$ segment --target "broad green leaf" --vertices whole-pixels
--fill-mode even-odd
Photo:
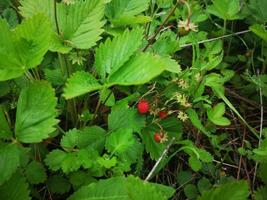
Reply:
[[[54,171],[56,171],[60,169],[61,167],[62,162],[64,161],[67,155],[67,153],[61,150],[56,149],[56,150],[51,151],[46,157],[45,162],[46,164],[49,168],[50,169]]]
[[[225,114],[225,105],[224,103],[220,103],[218,104],[214,107],[212,109],[208,109],[207,112],[207,113],[209,120],[210,120],[216,125],[223,126],[227,126],[231,124],[230,120],[222,116]]]
[[[135,142],[132,129],[122,128],[120,128],[113,132],[112,131],[108,137],[107,137],[105,146],[108,151],[113,154],[121,154],[128,150]]]
[[[143,29],[139,28],[138,28],[131,31],[127,30],[127,29],[121,34],[112,39],[113,40],[108,39],[102,44],[99,47],[96,51],[95,59],[95,63],[96,69],[104,82],[105,79],[107,74],[111,74],[115,72],[120,68],[121,68],[124,63],[132,56],[134,52],[136,52],[140,45],[143,37]]]
[[[70,99],[87,93],[97,90],[101,89],[103,86],[98,83],[94,76],[87,72],[81,71],[77,71],[79,72],[74,73],[68,80],[65,87],[64,92],[64,94],[63,94],[66,99]]]
[[[68,42],[72,47],[82,49],[88,49],[96,44],[97,41],[101,39],[100,35],[102,34],[104,30],[103,28],[104,22],[102,19],[104,15],[105,1],[103,0],[85,0],[83,1],[78,1],[74,4],[70,5],[63,4],[65,3],[58,4],[58,23],[60,34],[61,32],[63,36],[63,40]]]
[[[240,18],[240,16],[238,14],[240,10],[241,9],[239,0],[212,0],[213,5],[208,6],[207,11],[207,12],[225,20],[235,20]]]
[[[11,139],[13,135],[11,131],[5,115],[3,106],[0,105],[0,138],[3,139]]]
[[[1,176],[0,177],[0,185],[1,185],[11,177],[13,173],[15,173],[20,163],[20,154],[18,146],[15,144],[9,144],[7,145],[1,144],[0,149],[0,172]]]
[[[22,90],[19,97],[17,108],[15,130],[16,137],[20,142],[27,143],[36,143],[40,142],[44,139],[48,138],[50,133],[54,132],[56,130],[54,126],[59,122],[56,118],[57,113],[55,108],[57,103],[54,90],[48,82],[42,81],[36,81],[31,83]]]
[[[36,161],[32,161],[29,165],[26,166],[25,173],[28,181],[32,184],[36,184],[43,183],[46,179],[46,175],[45,170],[42,164]]]
[[[226,200],[224,199],[231,200],[247,200],[247,199],[249,195],[249,189],[247,181],[235,181],[235,182],[223,184],[218,187],[208,191],[203,192],[202,196],[197,199],[199,200]]]
[[[23,21],[20,25],[15,28],[14,37],[14,42],[19,53],[19,57],[22,64],[22,68],[27,68],[25,69],[33,68],[40,64],[43,59],[43,57],[49,49],[51,40],[52,30],[51,24],[46,16],[39,14],[28,19]]]
[[[223,51],[220,55],[214,56],[210,58],[208,62],[202,63],[201,62],[201,67],[200,65],[201,70],[209,70],[207,71],[211,70],[215,68],[222,62],[224,54],[223,55]]]
[[[127,63],[116,72],[109,77],[109,83],[113,85],[117,84],[118,85],[136,85],[143,84],[150,81],[152,79],[161,74],[167,67],[169,63],[168,61],[167,63],[165,58],[163,59],[156,55],[153,55],[149,53],[141,53],[139,54],[138,54],[134,57],[130,59]]]
[[[261,38],[266,42],[267,42],[267,33],[266,29],[262,26],[258,24],[255,24],[253,25],[248,28],[254,33]]]
[[[266,162],[267,160],[267,138],[266,138],[262,140],[261,145],[257,148],[253,149],[253,152],[254,154],[252,158],[257,161],[260,162]]]
[[[187,111],[188,116],[190,119],[193,125],[206,135],[206,136],[211,137],[211,135],[205,128],[202,124],[198,116],[196,111],[194,109],[190,108]]]
[[[25,178],[18,172],[14,174],[4,185],[0,186],[0,199],[7,200],[29,200],[31,199],[30,196],[29,186]]]
[[[147,23],[152,21],[152,18],[148,16],[140,15],[136,16],[124,16],[117,18],[111,20],[112,25],[114,25],[116,27],[124,26],[128,25],[143,24]]]
[[[30,18],[36,14],[37,13],[42,13],[48,17],[49,17],[50,21],[54,23],[55,19],[54,12],[54,1],[48,0],[20,0],[20,4],[21,6],[19,7],[20,13],[25,19]]]
[[[248,6],[247,6],[250,12],[252,17],[263,24],[266,22],[267,22],[267,15],[266,11],[267,7],[267,1],[265,0],[250,0]]]
[[[111,112],[108,117],[108,123],[109,129],[114,131],[115,130],[121,128],[130,128],[135,131],[139,133],[141,132],[141,129],[145,127],[145,117],[138,114],[137,109],[135,108],[128,108],[130,107],[126,104],[121,104],[113,106]]]
[[[51,177],[48,180],[47,184],[49,188],[50,191],[54,194],[63,194],[68,192],[71,188],[71,186],[68,180],[63,177],[64,176],[59,175],[55,175]]]
[[[73,194],[68,200],[79,200],[84,199],[88,200],[99,199],[130,200],[128,199],[135,200],[145,199],[154,200],[166,200],[170,198],[174,193],[174,189],[164,186],[158,184],[154,184],[144,181],[143,181],[138,178],[132,176],[126,177],[128,178],[122,177],[115,177],[105,180],[101,180],[96,183],[91,184],[83,187]]]
[[[147,9],[149,5],[149,0],[127,0],[129,1],[121,0],[113,0],[107,5],[106,10],[106,16],[111,19],[115,19],[124,17],[124,16],[128,17],[130,16],[134,16],[139,14]]]
[[[0,19],[0,80],[7,80],[19,77],[29,68],[33,68],[40,64],[44,56],[49,49],[52,30],[48,19],[43,15],[38,14],[24,21],[12,31],[9,30],[6,20]]]
[[[105,0],[85,0],[81,1],[77,1],[75,4],[67,5],[61,2],[56,4],[57,17],[57,21],[59,29],[61,40],[65,43],[74,48],[84,49],[88,49],[95,45],[97,41],[101,39],[100,35],[104,32],[103,28],[104,22],[102,19],[104,15]],[[49,17],[51,21],[54,25],[54,30],[57,31],[54,10],[54,2],[50,0],[22,0],[20,10],[23,17],[28,18],[34,15],[34,13],[42,13]],[[58,44],[51,47],[52,50],[58,50],[62,52],[68,52],[69,49],[64,45],[60,45],[60,42],[55,42]]]
[[[62,138],[60,144],[63,148],[71,150],[72,149],[76,148],[76,147],[80,149],[85,148],[90,146],[92,148],[97,149],[100,154],[104,147],[105,137],[106,130],[105,132],[105,130],[101,128],[96,126],[91,126],[93,127],[87,127],[81,130],[73,129],[67,132],[66,133]]]

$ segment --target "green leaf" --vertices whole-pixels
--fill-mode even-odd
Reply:
[[[252,17],[263,24],[266,22],[267,22],[267,15],[266,11],[267,7],[267,1],[263,0],[250,0],[248,6],[247,6],[250,12]]]
[[[216,125],[223,126],[227,126],[231,124],[230,120],[229,120],[226,118],[222,116],[225,114],[225,105],[224,103],[220,103],[218,104],[214,107],[212,109],[208,109],[207,112],[207,113],[209,120],[210,120]]]
[[[122,67],[125,62],[136,52],[140,45],[143,37],[143,29],[139,28],[130,31],[127,29],[121,34],[115,37],[114,39],[110,40],[109,38],[102,44],[99,47],[96,51],[95,59],[95,63],[96,69],[98,73],[102,79],[104,81],[106,77],[106,74],[112,74]]]
[[[29,195],[30,195],[30,192],[28,187],[28,183],[27,183],[25,178],[19,173],[18,172],[14,174],[4,185],[0,186],[0,199],[7,200],[29,200],[31,199]]]
[[[263,200],[267,199],[267,187],[265,186],[266,187],[261,187],[256,190],[258,191],[255,191],[255,200]]]
[[[135,108],[128,108],[130,107],[126,104],[121,104],[113,106],[111,112],[108,117],[108,124],[109,130],[113,130],[113,131],[120,128],[129,128],[139,133],[141,132],[141,129],[145,127],[145,117],[138,114],[137,109]]]
[[[68,200],[79,200],[84,199],[88,200],[99,199],[108,199],[125,200],[129,199],[134,200],[146,199],[153,200],[166,200],[170,198],[174,193],[174,189],[167,187],[162,186],[158,184],[152,184],[148,182],[139,179],[132,176],[126,177],[128,178],[122,177],[115,177],[108,179],[99,181],[95,183],[83,187],[73,194]]]
[[[213,5],[208,6],[207,11],[207,12],[225,20],[235,20],[240,18],[240,16],[238,14],[240,10],[241,9],[239,0],[212,0]]]
[[[149,5],[149,0],[127,0],[129,1],[121,0],[113,0],[107,5],[106,12],[106,16],[111,19],[115,19],[124,17],[124,16],[128,17],[130,16],[134,16],[139,14],[147,9]]]
[[[211,137],[211,135],[205,128],[202,124],[198,116],[196,111],[194,109],[190,108],[186,110],[188,111],[187,112],[188,116],[190,119],[193,125],[206,135],[206,136]]]
[[[19,56],[22,63],[22,68],[33,68],[40,64],[44,56],[48,50],[50,46],[52,31],[51,25],[47,17],[43,15],[39,14],[27,20],[24,20],[20,25],[16,27],[14,37],[14,42],[16,45],[17,51],[19,52]]]
[[[140,53],[131,59],[122,67],[116,72],[109,77],[109,83],[113,85],[117,84],[118,85],[138,85],[143,84],[148,82],[152,79],[161,74],[167,67],[169,63],[170,62],[167,63],[165,58],[163,59],[156,55],[153,55],[149,53]]]
[[[6,21],[0,18],[0,76],[0,80],[7,80],[19,77],[29,68],[33,68],[40,64],[44,56],[49,49],[52,30],[48,19],[43,15],[38,14],[29,19],[25,20],[11,32]]]
[[[63,194],[68,192],[71,188],[71,186],[67,179],[66,179],[63,177],[59,175],[55,175],[51,177],[50,177],[47,184],[48,184],[49,190],[54,194]]]
[[[105,0],[84,0],[75,2],[75,4],[67,5],[61,2],[56,4],[57,10],[57,21],[59,29],[61,39],[65,43],[74,48],[84,49],[88,49],[95,45],[97,41],[101,39],[100,35],[104,32],[103,28],[104,22],[102,19],[104,15]],[[51,21],[54,25],[54,29],[56,32],[56,23],[54,13],[54,2],[50,0],[22,0],[20,10],[23,17],[28,18],[34,15],[34,13],[42,13],[49,17]],[[68,48],[61,45],[57,41],[57,46],[53,45],[52,48],[54,50],[59,50],[62,52],[68,52]]]
[[[266,29],[262,26],[258,24],[255,24],[253,25],[248,28],[254,33],[261,38],[266,42],[267,42],[267,33]]]
[[[13,135],[9,127],[9,125],[5,116],[4,110],[3,106],[0,105],[0,138],[3,139],[11,139]]]
[[[144,24],[152,21],[152,18],[149,16],[139,15],[137,16],[124,16],[117,18],[111,20],[112,25],[116,27],[124,26],[128,25],[132,25],[132,26],[136,24]]]
[[[55,171],[59,170],[61,167],[62,162],[64,161],[67,155],[67,153],[61,150],[60,150],[57,149],[52,151],[46,156],[45,161],[46,165],[52,170]]]
[[[45,170],[42,164],[36,161],[32,161],[29,165],[28,164],[25,170],[25,173],[28,181],[32,184],[36,184],[43,183],[46,179],[47,178],[46,175]]]
[[[20,142],[27,143],[36,143],[40,142],[44,139],[48,138],[50,134],[56,130],[54,126],[59,122],[55,118],[57,114],[56,109],[57,100],[55,96],[55,91],[48,82],[42,81],[36,81],[23,88],[20,94],[17,107],[16,120],[15,131],[16,137]]]
[[[196,186],[192,184],[187,184],[184,188],[184,192],[185,194],[188,199],[195,199],[198,195],[198,191]]]
[[[63,94],[66,99],[70,99],[87,93],[97,90],[101,89],[103,86],[98,83],[98,82],[90,73],[82,71],[77,71],[79,72],[74,73],[67,81],[66,85],[64,89],[64,94]]]
[[[80,149],[85,148],[90,146],[92,148],[97,149],[100,154],[102,150],[103,150],[105,141],[105,136],[106,132],[105,130],[101,128],[96,126],[91,126],[93,127],[87,127],[81,130],[73,129],[65,133],[65,134],[62,138],[60,144],[63,148],[68,149],[73,149],[76,147]]]
[[[197,199],[199,200],[226,200],[224,199],[231,200],[247,200],[247,199],[249,195],[249,190],[247,181],[235,181],[235,182],[223,184],[218,187],[208,191],[203,192],[202,196]]]
[[[135,142],[135,140],[133,136],[133,132],[132,129],[122,128],[120,128],[115,131],[111,132],[109,136],[107,137],[105,146],[108,151],[113,154],[121,154],[128,150]]]
[[[190,155],[188,162],[189,160],[189,164],[192,169],[197,172],[198,171],[201,169],[202,165],[201,161],[194,155],[192,155],[191,157]]]
[[[96,44],[97,41],[101,39],[100,35],[102,34],[104,30],[103,28],[104,22],[102,19],[104,15],[105,1],[103,0],[85,0],[83,1],[78,1],[74,4],[70,5],[63,4],[65,3],[58,4],[58,23],[60,34],[61,32],[63,36],[63,40],[68,42],[72,47],[82,49],[88,49]]]
[[[15,144],[9,144],[7,145],[1,144],[0,149],[0,172],[1,176],[0,177],[0,185],[4,183],[6,181],[11,177],[13,173],[15,173],[20,163],[20,152],[18,146]]]

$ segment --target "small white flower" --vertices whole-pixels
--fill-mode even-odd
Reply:
[[[193,23],[192,23],[187,19],[185,20],[179,20],[178,26],[179,28],[183,28],[186,30],[184,31],[189,31],[191,30],[196,32],[198,27],[198,26]]]
[[[177,118],[184,122],[188,119],[188,115],[182,111],[179,111]]]

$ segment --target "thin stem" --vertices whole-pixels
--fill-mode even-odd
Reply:
[[[154,41],[157,36],[161,31],[168,21],[175,11],[178,6],[179,2],[179,0],[177,0],[176,4],[174,6],[171,10],[168,15],[156,31],[154,35],[148,40],[148,44],[144,47],[143,51],[146,51],[148,48]]]
[[[261,145],[262,136],[263,130],[263,126],[264,112],[263,103],[262,90],[261,86],[259,86],[259,90],[260,104],[261,110],[260,108],[261,112],[260,127],[259,137],[258,146],[259,148]],[[255,186],[256,174],[257,174],[258,162],[256,162],[254,174],[253,179],[253,186]],[[257,72],[258,78],[259,76],[259,69]]]

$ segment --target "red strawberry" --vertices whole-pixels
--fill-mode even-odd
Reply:
[[[159,143],[160,141],[161,143],[162,138],[161,134],[156,132],[154,135],[154,138],[155,142]]]
[[[144,100],[140,100],[138,103],[137,107],[138,111],[140,114],[144,114],[148,112],[150,107],[148,101]]]
[[[162,120],[163,119],[167,118],[168,114],[166,111],[161,111],[159,112],[159,116]]]

